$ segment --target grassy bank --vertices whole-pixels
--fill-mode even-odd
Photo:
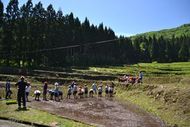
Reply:
[[[40,124],[45,125],[53,126],[68,127],[88,127],[89,125],[84,124],[70,120],[65,119],[55,115],[53,115],[49,113],[41,111],[35,109],[29,108],[29,110],[25,111],[17,111],[17,106],[16,104],[6,105],[6,101],[0,101],[0,117],[8,118],[11,119],[15,120],[28,121],[28,122]]]
[[[168,98],[172,100],[171,101],[165,102],[164,99],[164,95],[162,95],[154,94],[157,92],[158,94],[161,90],[156,91],[156,89],[161,89],[156,86],[151,86],[147,85],[143,84],[142,86],[132,86],[125,89],[124,89],[120,87],[117,88],[117,94],[116,96],[118,100],[122,102],[129,101],[137,105],[143,109],[157,116],[163,120],[169,125],[174,126],[172,125],[177,125],[180,127],[189,127],[190,125],[189,117],[190,113],[188,108],[190,108],[187,106],[183,108],[181,107],[184,103],[185,106],[187,103],[187,102],[180,103],[178,102],[174,102],[172,101],[176,99],[173,94],[169,95],[170,97]],[[170,91],[171,90],[164,90],[166,96]],[[154,91],[156,92],[152,94],[154,95],[149,95],[150,91]],[[179,101],[183,98],[177,97],[180,99],[176,101]],[[147,90],[147,86],[151,87],[149,88]],[[190,95],[186,93],[188,97]],[[158,96],[158,98],[155,97]],[[186,113],[183,112],[186,111]]]

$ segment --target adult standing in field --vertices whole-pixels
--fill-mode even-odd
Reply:
[[[7,80],[5,87],[6,95],[5,99],[9,99],[7,98],[11,99],[11,95],[12,93],[10,88],[11,88],[10,80]]]
[[[48,84],[45,80],[43,87],[43,100],[47,101],[47,94]]]
[[[29,102],[29,99],[28,98],[31,87],[31,86],[30,82],[26,83],[29,85],[27,86],[26,87],[26,91],[25,89],[26,95],[26,101]]]
[[[25,91],[26,86],[28,86],[27,82],[25,82],[25,80],[24,76],[21,76],[20,81],[18,81],[15,85],[18,89],[17,96],[18,106],[18,110],[22,109],[21,108],[21,100],[22,98],[23,105],[23,109],[26,110],[26,98],[25,94],[26,96]]]

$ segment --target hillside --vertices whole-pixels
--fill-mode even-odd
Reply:
[[[181,37],[179,36],[185,35],[190,36],[190,24],[185,24],[183,25],[182,25],[178,27],[170,29],[164,29],[159,31],[145,32],[147,33],[138,34],[134,36],[131,37],[134,38],[140,36],[145,36],[149,37],[149,36],[153,37],[151,36],[156,35],[156,37],[164,36],[162,37],[171,39],[173,35],[176,37]]]

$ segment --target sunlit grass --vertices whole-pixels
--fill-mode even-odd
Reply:
[[[0,101],[0,116],[3,117],[12,119],[17,120],[28,121],[33,123],[37,123],[40,124],[53,126],[55,124],[56,126],[65,127],[87,127],[90,125],[86,125],[78,122],[71,121],[73,120],[68,120],[46,112],[30,108],[26,111],[17,111],[17,105],[15,104],[10,105],[6,105],[6,101]]]
[[[76,71],[81,73],[90,74],[99,74],[112,75],[125,74],[129,74],[136,75],[140,72],[138,71],[143,71],[145,75],[149,76],[154,75],[160,76],[163,75],[190,75],[190,62],[177,62],[173,63],[142,63],[131,65],[116,66],[104,67],[90,67],[87,69],[73,69]]]

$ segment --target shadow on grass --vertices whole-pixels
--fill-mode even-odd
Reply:
[[[29,111],[31,109],[27,108],[20,108],[19,110],[19,108],[15,110],[16,112],[25,111]]]

